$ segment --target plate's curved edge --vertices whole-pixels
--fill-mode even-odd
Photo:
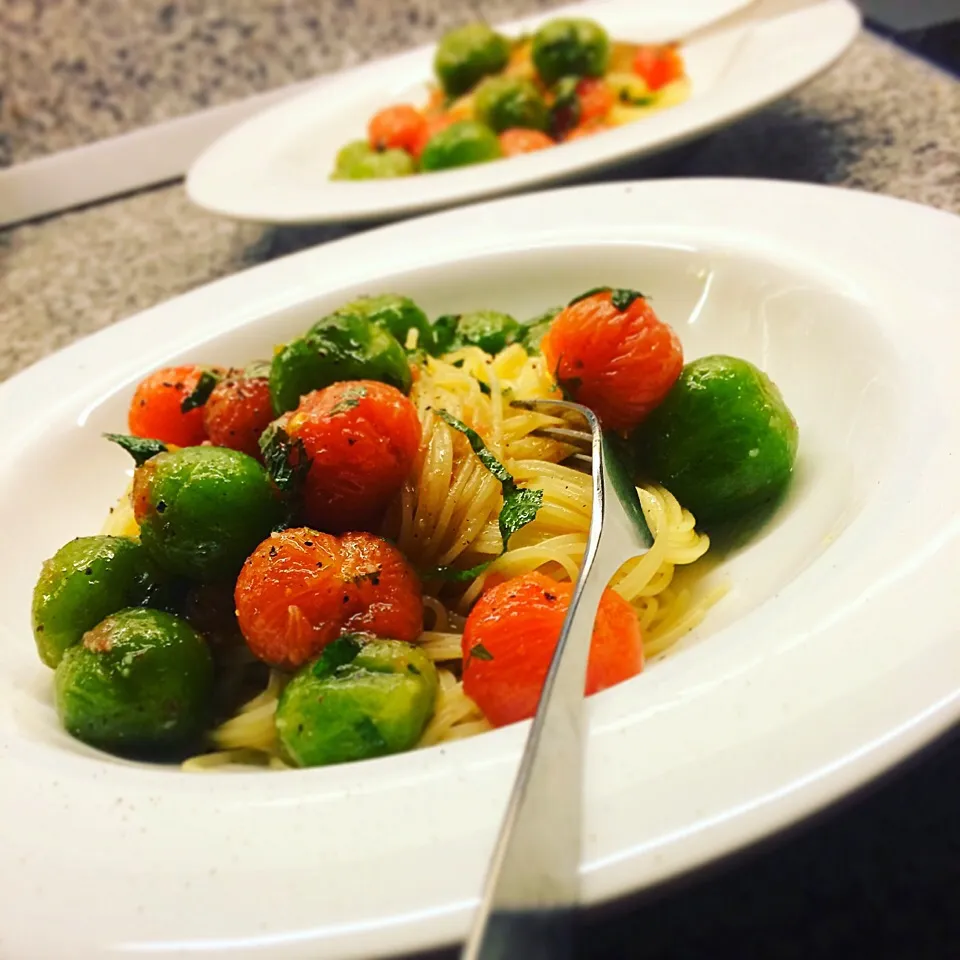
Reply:
[[[296,226],[336,222],[371,223],[418,214],[552,184],[636,158],[660,153],[712,132],[764,108],[815,79],[837,62],[857,37],[863,19],[857,7],[849,0],[821,0],[819,4],[789,10],[794,15],[839,14],[829,52],[811,63],[800,76],[786,83],[774,83],[748,101],[645,143],[623,143],[613,148],[608,140],[590,138],[562,147],[567,159],[548,163],[548,170],[536,171],[543,154],[515,158],[508,168],[495,163],[502,174],[486,183],[470,183],[460,170],[431,174],[431,180],[457,178],[460,185],[420,196],[405,189],[386,200],[332,204],[329,198],[306,191],[285,209],[268,209],[251,200],[255,194],[240,182],[232,193],[223,194],[224,175],[231,167],[231,155],[244,149],[273,119],[309,106],[318,95],[316,87],[245,120],[209,146],[189,169],[184,186],[190,200],[201,208],[228,218],[259,223]],[[426,66],[432,44],[385,59],[366,63],[348,72],[318,79],[324,88],[368,76],[380,68],[402,72],[408,63]],[[526,22],[543,20],[567,10],[577,9],[580,15],[621,4],[621,0],[561,9],[504,25],[507,30]],[[336,189],[362,190],[384,188],[382,180],[336,185]],[[630,124],[604,136],[618,136],[626,132],[640,134]],[[738,0],[733,9],[749,6]]]

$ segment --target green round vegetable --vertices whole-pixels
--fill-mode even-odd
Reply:
[[[483,23],[472,23],[449,31],[442,37],[437,47],[434,60],[435,72],[446,94],[455,97],[466,93],[485,76],[499,72],[507,63],[510,53],[510,45],[508,40]]]
[[[410,329],[418,330],[417,347],[431,353],[434,345],[432,326],[423,310],[410,298],[394,294],[377,295],[361,297],[339,308],[336,313],[363,317],[393,335],[400,344],[405,347]]]
[[[510,128],[529,128],[545,131],[549,124],[549,110],[545,101],[534,84],[527,79],[505,76],[496,76],[485,79],[478,87],[474,96],[474,107],[477,119],[486,124],[498,133]]]
[[[299,404],[301,396],[343,380],[369,379],[388,383],[405,393],[409,391],[412,381],[409,363],[400,342],[385,328],[375,324],[365,316],[345,312],[345,307],[317,322],[304,337],[289,342],[275,354],[271,366],[269,381],[272,403],[277,414],[295,409]]]
[[[66,649],[80,642],[84,633],[110,614],[124,608],[148,603],[163,590],[164,576],[138,541],[130,538],[101,535],[77,538],[60,548],[53,557],[45,561],[33,592],[32,619],[34,636],[40,658],[47,666],[56,667]]]
[[[84,635],[82,643],[68,649],[54,674],[56,707],[64,727],[73,736],[89,744],[116,752],[127,753],[163,751],[191,743],[202,733],[209,719],[213,685],[213,662],[204,640],[184,620],[160,611],[142,608],[117,611]]]
[[[541,78],[549,85],[566,76],[602,76],[606,70],[610,54],[610,43],[606,31],[594,21],[578,18],[559,18],[544,24],[534,35],[532,47],[532,60]]]
[[[278,739],[287,758],[302,768],[365,759],[408,750],[416,744],[434,709],[438,683],[436,671],[428,657],[415,645],[393,640],[373,640],[363,644],[361,638],[347,634],[330,644],[317,661],[301,669],[282,693],[275,716]]]
[[[798,444],[798,428],[777,387],[761,370],[744,360],[717,354],[688,363],[664,400],[634,432],[632,443],[638,464],[673,493],[700,521],[708,523],[735,517],[777,496],[786,486],[793,470]]]
[[[415,165],[412,156],[404,150],[395,148],[382,151],[375,150],[365,141],[355,141],[346,145],[338,153],[332,178],[356,180],[401,177],[415,173]]]
[[[225,579],[237,573],[246,558],[283,518],[283,506],[264,468],[250,456],[232,449],[200,446],[185,448],[156,455],[137,468],[134,477],[134,495],[143,547],[159,565],[170,572],[203,582]]]
[[[549,330],[553,320],[561,311],[562,307],[552,307],[541,314],[524,322],[520,338],[529,355],[537,355],[540,351],[540,345],[544,337]]]
[[[459,345],[471,345],[479,347],[488,353],[495,354],[520,338],[522,331],[520,324],[510,315],[494,311],[476,311],[460,315],[457,323],[456,336]]]
[[[421,171],[435,171],[491,161],[502,157],[502,151],[496,134],[487,125],[471,120],[463,120],[455,123],[433,135],[422,152],[420,161]]]

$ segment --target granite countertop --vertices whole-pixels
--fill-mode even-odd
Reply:
[[[549,0],[175,0],[4,0],[0,13],[0,165],[28,159],[431,40],[448,24],[483,15],[493,21],[556,5]],[[746,957],[960,957],[960,915],[954,906],[960,883],[960,745],[954,737],[905,776],[896,777],[817,826],[658,900],[592,924],[586,957],[712,957],[721,951]],[[228,221],[192,208],[178,184],[0,232],[0,380],[73,340],[183,291],[261,261],[351,232],[346,228],[273,228]],[[769,177],[832,184],[884,193],[960,213],[960,83],[878,38],[864,33],[836,67],[789,98],[671,156],[656,175]],[[648,165],[627,165],[610,175],[620,177],[650,173]]]

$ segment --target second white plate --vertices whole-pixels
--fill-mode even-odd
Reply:
[[[218,214],[262,222],[292,224],[385,219],[482,198],[561,179],[633,157],[652,154],[720,127],[764,106],[800,86],[831,65],[852,42],[860,26],[859,14],[849,0],[760,0],[729,24],[683,46],[693,91],[688,101],[617,129],[537,153],[461,169],[391,180],[330,181],[336,152],[347,142],[364,136],[367,117],[390,103],[424,101],[435,44],[328,78],[309,91],[253,117],[221,138],[196,161],[186,179],[187,194],[196,204]],[[597,18],[614,37],[639,42],[665,41],[743,5],[742,0],[685,0],[666,15],[651,4],[610,0],[575,6],[577,15]],[[508,35],[531,30],[562,11],[556,11],[503,26]]]

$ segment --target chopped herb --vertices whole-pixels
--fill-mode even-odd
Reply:
[[[469,659],[475,659],[483,661],[493,661],[494,657],[486,647],[481,643],[477,643],[470,648],[469,653]]]
[[[421,571],[420,575],[422,580],[428,581],[433,580],[440,580],[452,583],[463,583],[471,581],[481,574],[492,564],[494,560],[488,560],[467,569],[459,569],[449,566],[440,566]]]
[[[260,437],[259,444],[267,471],[277,488],[287,494],[296,495],[300,492],[311,464],[302,440],[292,439],[280,425],[275,423],[269,426]]]
[[[572,305],[599,293],[610,292],[611,296],[611,302],[618,311],[623,312],[637,299],[645,299],[645,295],[637,291],[624,288],[612,288],[608,286],[598,286],[585,292],[572,299],[568,305]]]
[[[622,312],[628,309],[633,302],[638,299],[644,299],[644,294],[634,290],[633,289],[614,289],[611,294],[611,301],[613,305],[618,311]]]
[[[623,104],[634,106],[644,106],[652,104],[657,100],[656,96],[645,94],[637,95],[631,93],[627,88],[622,88],[619,92],[618,99]]]
[[[489,385],[483,381],[478,380],[479,388],[482,394],[487,395],[487,396],[491,395],[491,389]]]
[[[570,300],[568,306],[571,306],[587,298],[600,293],[608,292],[612,289],[608,286],[599,286],[590,289]]]
[[[204,405],[221,378],[220,374],[215,373],[210,370],[203,370],[194,389],[182,400],[180,408],[182,413],[187,413]]]
[[[166,444],[159,440],[120,434],[106,433],[102,435],[110,441],[118,444],[132,456],[137,466],[141,466],[148,460],[159,453],[165,452],[169,449]]]
[[[352,634],[344,634],[334,640],[325,647],[320,657],[313,666],[312,671],[314,676],[320,678],[332,675],[341,667],[353,662],[359,653],[362,645],[359,638]]]
[[[328,413],[332,416],[343,413],[358,406],[360,400],[367,396],[367,388],[362,385],[353,385],[345,388],[341,397]]]
[[[543,502],[543,491],[539,489],[528,489],[520,488],[513,477],[500,461],[489,451],[479,434],[443,409],[438,409],[438,414],[451,427],[464,434],[477,457],[490,473],[502,484],[503,503],[498,522],[504,552],[511,536],[534,519]]]

